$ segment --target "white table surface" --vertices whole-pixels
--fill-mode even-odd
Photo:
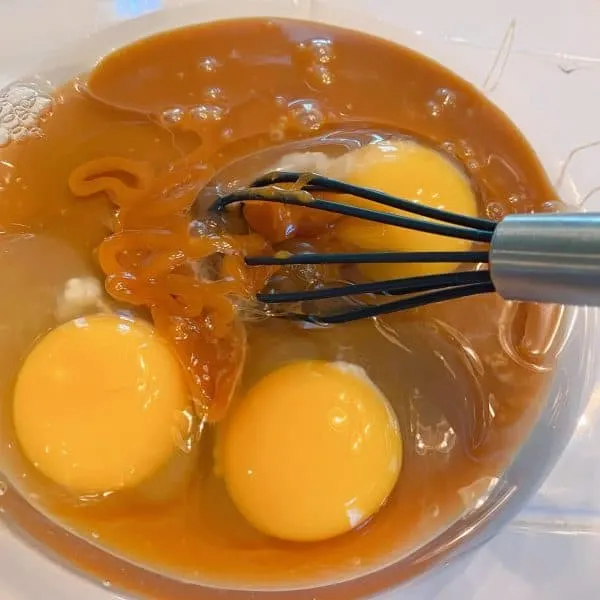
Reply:
[[[591,145],[577,154],[572,164],[579,194],[588,206],[600,208],[600,145],[600,95],[600,0],[321,0],[279,0],[304,11],[306,16],[325,17],[343,7],[367,5],[372,13],[385,20],[402,22],[403,27],[419,35],[450,40],[464,56],[464,64],[475,82],[484,85],[492,99],[502,105],[518,84],[530,98],[544,106],[545,117],[536,122],[517,106],[510,113],[534,144],[545,135],[554,136],[556,150],[564,161],[571,149]],[[384,595],[388,600],[538,600],[592,600],[600,597],[600,441],[600,386],[581,421],[574,439],[547,482],[517,518],[496,539],[461,561],[398,592]],[[161,7],[186,3],[175,0],[0,0],[0,86],[32,68],[47,51],[83,36],[103,25]],[[60,568],[9,537],[8,532],[0,527],[0,600],[112,600],[118,596],[65,573]],[[509,59],[502,68],[491,69],[504,38],[510,43]]]

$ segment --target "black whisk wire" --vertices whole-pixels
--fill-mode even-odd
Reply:
[[[481,270],[412,277],[357,284],[351,284],[340,286],[294,292],[257,294],[257,299],[265,304],[286,303],[320,300],[368,294],[404,295],[447,287],[459,287],[470,284],[476,284],[491,283],[490,275],[488,270]]]
[[[273,256],[246,257],[246,264],[252,266],[316,265],[329,264],[393,264],[420,263],[488,263],[489,252],[477,251],[437,252],[386,252],[356,253],[304,253],[295,255],[286,253],[277,254]]]
[[[416,295],[400,300],[381,304],[364,306],[357,309],[331,315],[322,315],[307,313],[296,313],[292,312],[284,314],[286,318],[322,325],[329,325],[347,323],[366,318],[371,318],[442,302],[477,295],[495,292],[494,287],[491,283],[477,283],[469,285],[454,287]]]
[[[249,187],[257,188],[286,183],[295,183],[299,181],[307,181],[301,189],[311,193],[328,192],[351,195],[375,202],[382,205],[406,211],[410,213],[444,222],[480,230],[493,232],[497,223],[489,220],[453,213],[393,196],[374,189],[361,187],[320,175],[310,175],[281,171],[276,171],[267,174],[255,180]]]
[[[260,177],[247,187],[233,192],[218,199],[212,208],[218,211],[226,209],[229,205],[255,201],[271,202],[304,207],[432,234],[490,244],[497,223],[490,220],[453,213],[392,196],[374,189],[364,188],[319,175],[277,171]],[[407,296],[390,302],[369,304],[335,314],[322,315],[313,313],[283,312],[286,318],[321,324],[338,324],[415,308],[459,298],[493,292],[494,288],[488,269],[482,269],[364,283],[354,283],[325,288],[282,293],[274,292],[257,294],[257,300],[270,305],[323,300],[369,294],[379,296]],[[489,250],[470,251],[314,253],[292,254],[280,252],[272,256],[245,257],[249,266],[270,265],[376,264],[410,263],[484,264],[489,262]],[[389,208],[397,209],[422,218],[416,218],[324,199],[317,196],[324,193],[355,196]],[[297,189],[291,190],[275,187],[287,183],[297,183]]]
[[[250,201],[263,201],[305,207],[357,218],[365,220],[443,236],[464,239],[477,242],[490,243],[495,223],[487,220],[454,214],[406,200],[395,198],[387,194],[366,188],[362,188],[332,179],[314,175],[298,190],[276,190],[271,186],[281,183],[295,182],[307,177],[297,173],[277,172],[259,179],[246,188],[241,189],[221,198],[213,205],[213,209],[222,210],[231,204]],[[341,194],[350,194],[383,205],[435,220],[430,221],[369,209],[361,208],[347,204],[320,199],[311,195],[317,191]],[[310,201],[298,193],[302,191],[310,193]],[[463,224],[457,226],[457,221]]]

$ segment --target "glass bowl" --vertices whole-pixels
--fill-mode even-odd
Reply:
[[[414,49],[440,62],[476,85],[509,114],[527,136],[566,203],[576,206],[579,199],[577,188],[568,168],[561,168],[562,150],[556,142],[561,134],[551,119],[543,119],[544,106],[533,106],[519,84],[520,73],[507,74],[504,70],[514,38],[514,22],[508,21],[498,49],[483,49],[475,54],[461,43],[397,26],[402,19],[399,11],[390,12],[383,3],[375,1],[381,12],[381,19],[373,18],[373,1],[346,3],[322,0],[230,0],[186,2],[130,20],[124,14],[119,17],[124,20],[46,57],[36,68],[9,86],[19,85],[45,93],[78,74],[87,71],[103,56],[115,48],[160,31],[198,22],[227,18],[250,16],[288,17],[325,22],[377,35]],[[596,337],[599,330],[596,310],[568,309],[565,320],[567,332],[541,414],[511,464],[489,488],[477,494],[471,506],[450,526],[397,562],[356,579],[310,590],[277,590],[277,598],[322,599],[368,597],[401,586],[415,576],[430,572],[484,543],[512,518],[543,481],[564,449],[591,394],[597,369]],[[19,541],[11,540],[14,545],[25,543],[66,567],[107,588],[137,597],[175,600],[215,598],[215,589],[174,582],[116,558],[99,562],[99,549],[54,525],[33,508],[12,489],[3,485],[0,506],[8,526]],[[248,591],[232,590],[219,591],[219,597],[234,600],[248,597]],[[100,598],[106,595],[100,589],[86,588],[86,598]],[[56,583],[43,586],[46,597],[65,597],[63,593],[50,591]],[[258,599],[268,596],[268,592],[257,590],[252,597]],[[42,589],[36,588],[30,597],[38,597]],[[130,2],[131,16],[135,16],[135,3]],[[438,17],[431,15],[432,22],[439,27]],[[98,20],[105,25],[109,19],[105,16]]]

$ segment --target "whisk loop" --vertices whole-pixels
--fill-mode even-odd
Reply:
[[[372,189],[360,187],[319,175],[311,175],[289,172],[273,172],[257,179],[246,188],[240,189],[218,199],[212,208],[220,211],[230,204],[257,200],[305,207],[362,219],[369,221],[450,237],[470,240],[477,242],[490,242],[495,226],[495,222],[483,219],[452,213],[406,200]],[[373,210],[361,208],[342,203],[320,199],[314,195],[321,193],[332,193],[353,195],[386,206],[445,223],[449,225]],[[278,189],[271,187],[282,183],[303,183],[295,190]],[[308,192],[312,198],[307,202],[306,196],[300,196],[299,192]]]
[[[247,187],[220,198],[213,205],[213,210],[223,210],[231,204],[259,201],[301,206],[387,225],[485,244],[484,249],[468,251],[375,252],[278,254],[274,256],[250,256],[245,259],[248,265],[293,265],[423,263],[476,264],[489,267],[462,271],[282,293],[274,292],[257,294],[257,299],[266,304],[283,304],[363,295],[405,297],[385,302],[376,302],[333,314],[283,312],[287,318],[325,324],[342,323],[469,296],[497,292],[506,299],[581,305],[600,305],[600,214],[561,214],[509,215],[499,222],[453,213],[413,202],[372,189],[364,188],[319,175],[277,171],[260,177]],[[318,195],[324,193],[359,197],[384,207],[402,210],[407,215],[357,207],[346,203],[327,200]],[[298,184],[294,190],[278,188],[278,184]]]
[[[314,209],[382,224],[443,236],[490,244],[496,226],[495,222],[485,219],[456,214],[393,196],[377,190],[357,186],[323,176],[277,171],[258,178],[246,188],[240,189],[218,199],[212,208],[219,211],[233,204],[255,201],[272,202]],[[371,304],[332,314],[284,312],[286,318],[326,324],[343,323],[472,295],[493,292],[494,288],[488,269],[422,276],[283,293],[272,292],[257,294],[257,300],[266,304],[281,304],[349,297],[365,294],[408,297],[388,302]],[[370,252],[281,254],[273,256],[251,256],[246,258],[246,264],[255,266],[282,265],[366,264],[417,263],[481,264],[488,261],[489,251],[422,252]],[[383,211],[361,208],[345,203],[326,200],[318,196],[323,193],[354,196],[368,200],[381,206],[401,210],[410,214],[405,216]],[[293,191],[274,186],[291,183],[299,185]],[[420,219],[408,215],[417,215]]]

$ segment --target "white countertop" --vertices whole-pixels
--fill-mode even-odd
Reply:
[[[586,207],[600,207],[600,0],[395,0],[264,0],[270,6],[293,6],[300,14],[325,18],[329,13],[368,3],[370,12],[387,21],[401,21],[403,27],[420,36],[450,39],[464,56],[465,74],[488,90],[490,97],[502,106],[517,85],[522,86],[524,95],[545,108],[537,123],[517,107],[509,113],[534,144],[544,136],[553,135],[559,158],[555,163],[557,172],[571,150],[588,145],[573,158],[573,173],[581,199],[587,198]],[[419,580],[407,589],[384,596],[400,600],[563,600],[568,597],[580,600],[594,600],[600,593],[600,439],[600,391],[599,387],[568,449],[542,489],[506,530],[483,548],[435,575]],[[181,0],[0,0],[0,86],[35,66],[46,51],[82,37],[103,25],[161,7],[186,3]],[[0,527],[0,600],[113,600],[110,589],[102,589],[67,574],[59,576],[60,568],[16,542],[6,552],[8,532]],[[39,581],[48,582],[40,592]]]

